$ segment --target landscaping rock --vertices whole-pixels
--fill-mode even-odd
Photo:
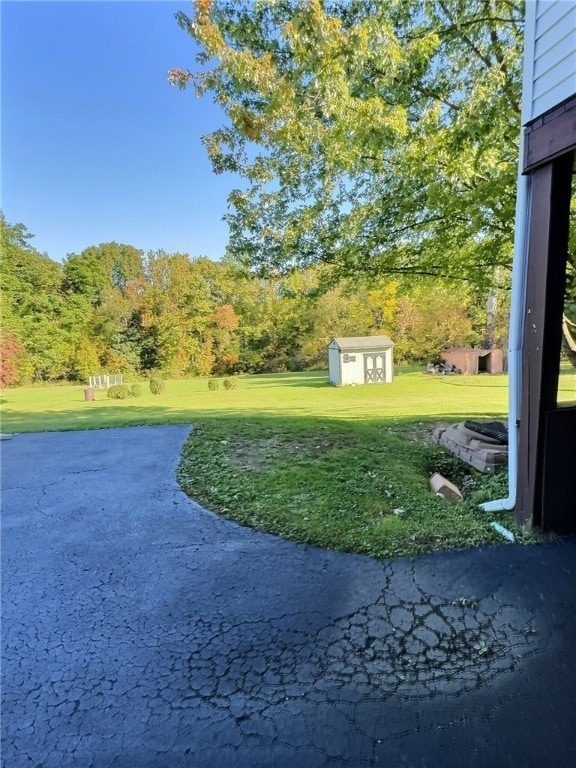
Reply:
[[[457,486],[438,473],[435,473],[430,479],[430,487],[436,494],[445,498],[450,501],[458,501],[463,499],[462,495]]]

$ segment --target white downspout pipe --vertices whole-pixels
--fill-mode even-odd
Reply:
[[[527,260],[531,190],[531,176],[522,174],[524,154],[524,129],[521,126],[517,184],[517,191],[512,282],[511,313],[510,321],[508,355],[509,386],[508,443],[508,498],[482,503],[481,508],[489,512],[511,510],[515,507],[517,494],[517,479],[523,368],[522,363],[523,339],[523,325],[525,312]],[[533,99],[536,22],[537,0],[527,0],[526,4],[524,38],[524,62],[521,125],[523,126],[535,117]]]
[[[520,159],[518,173],[514,246],[511,297],[511,307],[508,354],[509,389],[508,394],[509,407],[508,422],[508,497],[480,504],[483,511],[494,512],[514,509],[516,502],[518,458],[519,428],[522,391],[522,373],[523,323],[525,306],[527,250],[529,225],[529,212],[531,177],[522,174],[523,141],[523,130],[520,140]]]

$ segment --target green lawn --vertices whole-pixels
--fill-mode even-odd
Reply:
[[[458,419],[470,416],[499,416],[507,411],[507,376],[449,377],[431,377],[420,372],[400,373],[391,385],[335,388],[329,384],[325,372],[238,377],[239,389],[209,391],[206,379],[168,380],[164,394],[152,395],[144,382],[141,397],[125,401],[108,400],[104,392],[96,392],[96,400],[84,401],[84,388],[80,386],[41,386],[6,389],[2,395],[2,431],[10,433],[38,431],[87,429],[145,424],[192,423],[210,417],[241,418],[309,417],[344,420],[384,418],[389,419]]]
[[[493,477],[480,475],[429,441],[433,426],[473,418],[504,418],[507,410],[507,376],[435,377],[419,372],[398,372],[392,384],[338,388],[328,385],[326,372],[238,377],[238,389],[210,391],[206,380],[168,380],[164,394],[153,396],[144,383],[141,398],[115,402],[97,391],[95,402],[85,401],[83,386],[17,388],[3,391],[2,428],[3,433],[100,428],[148,424],[187,423],[195,426],[185,447],[177,478],[186,492],[203,505],[240,523],[303,542],[382,557],[412,555],[441,548],[488,544],[501,541],[489,524],[495,519],[514,530],[520,540],[529,540],[515,526],[510,515],[489,516],[478,508],[481,501],[506,495],[506,473]],[[454,505],[431,494],[427,481],[435,470],[453,479],[461,488],[466,499]],[[562,400],[576,400],[575,374],[568,370],[561,379]]]

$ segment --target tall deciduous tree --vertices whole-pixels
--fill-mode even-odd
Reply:
[[[197,0],[193,18],[177,13],[178,22],[201,47],[199,71],[171,70],[170,81],[183,87],[192,82],[198,95],[209,94],[227,114],[228,123],[204,138],[215,172],[233,171],[243,177],[246,185],[230,194],[231,253],[254,267],[274,271],[323,262],[333,265],[337,274],[397,274],[447,276],[490,285],[496,268],[511,265],[520,91],[520,62],[523,4],[514,0],[386,0],[270,0],[252,1]]]
[[[139,302],[139,293],[144,279],[142,251],[130,245],[110,242],[86,248],[79,254],[69,254],[63,266],[66,289],[71,296],[81,296],[90,303],[91,321],[74,354],[73,371],[82,378],[86,378],[88,372],[94,374],[101,367],[109,371],[127,373],[139,369],[141,361],[140,338],[137,319],[137,309]]]
[[[10,225],[1,214],[0,220],[2,255],[2,323],[4,328],[12,333],[25,348],[28,371],[36,379],[54,379],[67,377],[70,369],[69,363],[89,316],[91,306],[83,296],[67,296],[63,283],[62,266],[36,250],[30,243],[32,236],[23,224]]]
[[[131,281],[143,277],[142,251],[130,245],[111,242],[85,248],[80,254],[69,254],[63,266],[67,288],[88,298],[93,305],[99,305],[102,301],[104,294],[112,289],[124,292],[129,285]]]

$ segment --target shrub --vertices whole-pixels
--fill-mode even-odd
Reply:
[[[238,388],[238,380],[236,379],[224,379],[223,384],[224,389],[229,390]]]
[[[151,378],[149,384],[151,393],[155,395],[161,394],[165,389],[165,381],[159,378]]]
[[[122,400],[131,397],[131,388],[125,384],[119,385],[114,385],[108,388],[107,393],[107,397],[111,399],[117,399]]]
[[[218,390],[219,386],[219,382],[218,381],[214,379],[210,379],[208,382],[208,388],[210,391],[214,391]]]
[[[138,383],[133,383],[130,388],[131,396],[134,397],[140,397],[142,393],[141,389],[141,385]]]

